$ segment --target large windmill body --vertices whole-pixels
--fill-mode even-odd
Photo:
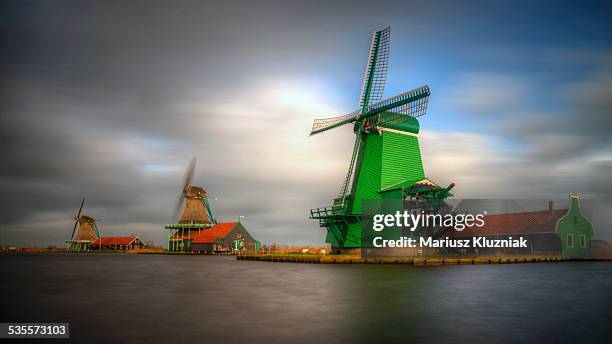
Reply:
[[[386,77],[389,53],[390,27],[373,34],[371,46],[359,103],[359,110],[343,116],[314,120],[311,136],[347,124],[352,124],[355,135],[355,144],[348,170],[337,197],[331,207],[321,208],[311,210],[311,218],[319,220],[320,225],[327,228],[326,242],[332,245],[335,250],[360,248],[361,244],[361,218],[363,202],[387,199],[402,199],[415,196],[444,198],[451,194],[425,178],[418,139],[419,123],[417,118],[425,114],[430,93],[428,86],[424,86],[381,101]],[[424,190],[419,189],[421,185],[426,185]],[[422,192],[414,193],[415,187]]]
[[[79,224],[79,228],[75,238],[75,240],[80,241],[95,241],[99,236],[96,228],[96,224],[95,219],[88,216],[83,215],[78,219]]]
[[[206,207],[207,203],[207,193],[202,187],[194,186],[190,186],[187,191],[184,197],[184,208],[179,220],[179,224],[210,224],[212,223],[210,214]]]

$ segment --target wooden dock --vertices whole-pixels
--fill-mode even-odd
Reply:
[[[560,256],[515,256],[493,257],[457,258],[362,258],[358,256],[345,256],[285,255],[242,255],[235,257],[239,260],[244,260],[268,262],[291,263],[324,264],[396,264],[422,266],[429,265],[463,265],[486,264],[508,264],[557,262],[573,260],[572,259]]]

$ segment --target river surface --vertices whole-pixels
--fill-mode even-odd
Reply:
[[[301,264],[238,261],[233,257],[113,254],[2,254],[0,258],[1,322],[70,322],[71,342],[94,343],[176,343],[334,343],[338,342],[353,343],[399,342],[406,343],[609,343],[612,336],[612,262],[576,262],[529,264],[418,267],[404,266]]]

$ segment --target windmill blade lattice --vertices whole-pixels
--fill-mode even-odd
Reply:
[[[315,119],[312,126],[311,130],[310,135],[313,135],[333,128],[339,126],[349,123],[353,122],[360,111],[355,111],[355,112],[345,115],[329,118],[319,119]]]
[[[371,46],[360,97],[359,107],[362,108],[382,99],[387,75],[389,57],[390,37],[390,26],[382,30],[374,32],[372,37]]]
[[[370,105],[367,107],[363,118],[385,111],[389,111],[407,114],[411,115],[413,117],[419,117],[425,114],[426,110],[427,101],[418,105],[416,104],[410,105],[421,99],[429,98],[430,93],[429,86],[426,85],[401,94]],[[425,107],[422,106],[424,103]]]
[[[428,101],[430,94],[429,86],[426,85],[376,103],[367,106],[363,114],[358,110],[349,114],[341,116],[324,119],[318,119],[314,120],[310,135],[313,135],[346,124],[359,120],[365,120],[366,118],[374,116],[375,121],[370,121],[369,127],[381,124],[380,120],[405,120],[407,115],[416,118],[422,116],[426,113]],[[384,112],[391,112],[397,116],[395,118],[384,116],[376,116]]]

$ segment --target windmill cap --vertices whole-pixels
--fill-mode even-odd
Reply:
[[[202,187],[196,186],[190,186],[187,192],[186,196],[189,197],[194,197],[203,196],[207,195],[207,193]]]
[[[81,215],[78,220],[80,221],[78,222],[87,222],[91,223],[95,222],[95,219],[89,216],[83,215]]]

